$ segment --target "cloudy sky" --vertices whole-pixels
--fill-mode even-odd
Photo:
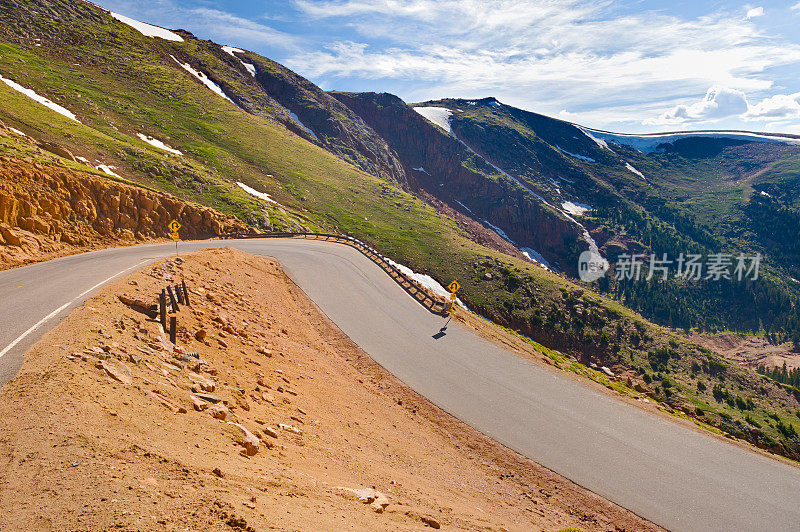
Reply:
[[[667,131],[690,129],[736,129],[800,133],[800,1],[771,2],[608,0],[588,2],[568,0],[513,1],[503,0],[299,0],[273,1],[162,0],[98,0],[102,6],[131,17],[170,28],[185,28],[200,37],[253,50],[280,62],[326,89],[391,92],[410,102],[447,97],[475,98],[495,95],[501,102],[598,128],[624,132]]]

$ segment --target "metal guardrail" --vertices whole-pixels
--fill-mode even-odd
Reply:
[[[425,291],[417,282],[406,275],[373,248],[352,236],[321,233],[293,232],[284,232],[282,233],[245,234],[240,234],[235,238],[297,238],[328,241],[348,245],[358,250],[380,267],[401,287],[418,302],[432,313],[443,316],[449,315],[449,302],[434,296]]]

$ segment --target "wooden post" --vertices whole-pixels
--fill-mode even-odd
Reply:
[[[166,293],[163,288],[160,295],[159,303],[159,307],[161,325],[166,333],[167,328],[166,311]]]
[[[174,288],[175,293],[179,304],[184,304],[184,299],[183,294],[181,288],[179,284],[176,284]]]
[[[172,306],[173,311],[179,311],[179,308],[178,303],[174,294],[172,290],[172,287],[168,285],[167,288],[167,292],[170,298],[170,299]]]
[[[181,280],[181,285],[184,297],[185,304],[190,307],[190,301],[188,292],[185,281]]]
[[[177,318],[173,314],[170,318],[170,325],[169,334],[170,342],[174,344],[176,343],[177,323]]]

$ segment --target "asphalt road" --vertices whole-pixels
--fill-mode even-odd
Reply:
[[[704,531],[800,530],[800,468],[748,451],[635,408],[522,359],[478,337],[452,322],[442,336],[437,334],[445,321],[422,308],[379,268],[355,250],[342,245],[315,241],[263,240],[181,243],[181,251],[224,245],[278,258],[288,274],[346,334],[389,371],[440,407],[493,438],[583,486],[670,530]],[[101,283],[175,251],[170,244],[106,250],[68,257],[0,273],[0,385],[17,373],[24,352],[45,332],[89,296]]]

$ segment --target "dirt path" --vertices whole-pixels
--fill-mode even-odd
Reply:
[[[20,375],[3,387],[0,399],[0,530],[36,529],[223,530],[332,530],[349,529],[416,530],[430,526],[470,530],[556,530],[571,527],[587,530],[653,530],[655,526],[488,439],[435,408],[384,371],[338,331],[286,277],[276,262],[229,249],[194,252],[184,263],[162,262],[110,285],[51,331],[30,351]],[[177,348],[163,340],[158,324],[119,302],[119,295],[149,300],[163,287],[185,276],[193,306],[180,309]],[[213,402],[200,400],[192,388]]]

